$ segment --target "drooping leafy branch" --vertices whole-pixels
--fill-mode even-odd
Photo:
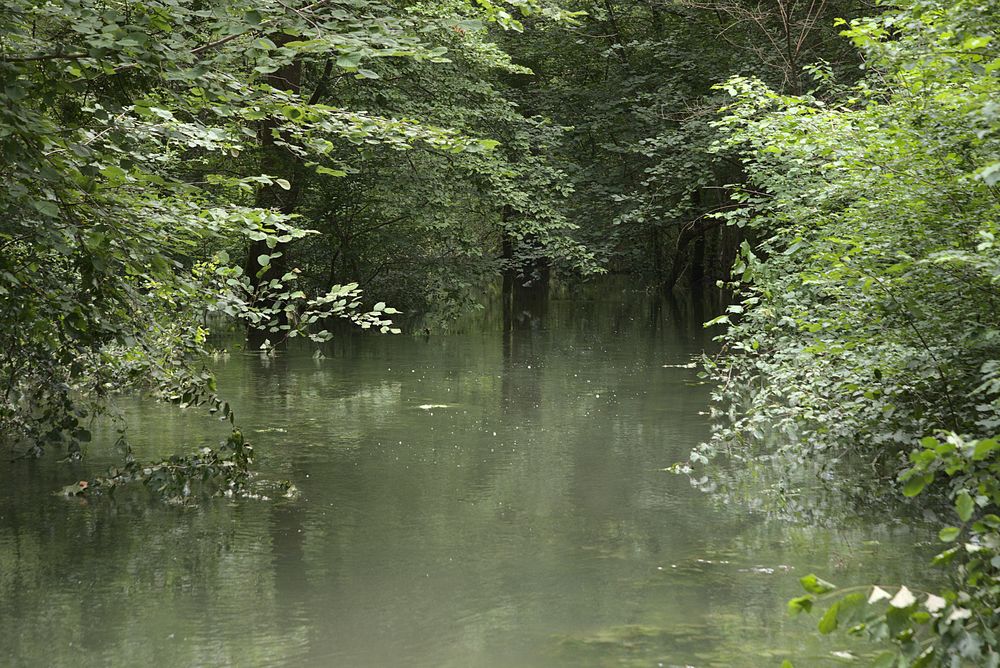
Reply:
[[[429,123],[328,104],[322,92],[334,78],[377,78],[370,64],[389,59],[444,65],[447,48],[434,43],[433,35],[452,28],[496,22],[517,28],[518,20],[499,5],[459,3],[450,12],[412,11],[381,3],[301,2],[58,2],[42,4],[17,0],[6,4],[0,20],[0,211],[0,310],[6,322],[0,333],[0,375],[3,379],[0,419],[5,444],[37,455],[45,446],[66,445],[74,454],[89,437],[88,426],[115,392],[140,388],[187,406],[215,396],[214,381],[200,361],[206,351],[205,314],[216,312],[240,319],[262,335],[266,346],[297,334],[325,340],[324,322],[342,316],[363,327],[396,332],[384,302],[364,310],[358,286],[349,281],[298,287],[300,272],[284,261],[293,241],[307,236],[295,202],[307,169],[315,179],[341,179],[352,159],[330,161],[341,146],[372,147],[399,152],[418,145],[435,154],[484,153],[497,144]],[[554,12],[534,3],[515,3],[519,14]]]

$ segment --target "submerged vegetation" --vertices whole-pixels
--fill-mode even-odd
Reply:
[[[718,417],[712,440],[692,453],[692,463],[706,463],[719,450],[745,459],[769,452],[830,466],[847,457],[870,462],[871,484],[943,517],[937,563],[954,576],[951,588],[938,592],[867,586],[842,592],[817,576],[806,576],[791,609],[806,612],[826,600],[819,631],[842,629],[896,646],[879,665],[1000,665],[1000,291],[1000,42],[1000,9],[985,0],[818,1],[676,0],[665,2],[435,0],[413,4],[372,1],[9,0],[0,14],[0,345],[0,441],[18,458],[41,457],[47,449],[75,461],[99,417],[116,415],[115,397],[136,390],[183,407],[199,406],[229,422],[223,444],[150,464],[136,461],[122,432],[124,462],[106,475],[65,487],[67,495],[94,494],[136,482],[175,502],[245,490],[253,454],[205,360],[211,353],[209,322],[227,321],[245,331],[246,350],[268,356],[294,336],[326,343],[341,324],[385,334],[441,329],[477,304],[487,286],[501,281],[505,328],[553,275],[570,282],[613,271],[656,294],[720,289],[735,302],[709,324],[722,326],[723,354],[706,363]]]

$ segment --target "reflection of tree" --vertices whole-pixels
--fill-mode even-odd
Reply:
[[[296,618],[300,612],[303,599],[308,590],[304,557],[304,504],[276,501],[269,510],[266,528],[271,555],[270,571],[273,577],[274,601],[278,614],[285,618]],[[307,385],[303,382],[301,369],[293,363],[294,357],[284,350],[273,356],[262,355],[248,360],[243,369],[247,375],[239,386],[254,394],[251,405],[256,409],[263,399],[268,405],[266,415],[284,415],[303,399],[303,390],[318,394],[319,388],[306,389]],[[312,470],[296,457],[288,457],[284,469],[291,480],[304,479]],[[268,424],[261,429],[274,428]]]
[[[531,411],[539,408],[542,400],[540,384],[542,370],[539,366],[536,345],[540,346],[548,307],[548,283],[532,286],[523,286],[516,282],[512,283],[505,279],[502,299],[503,309],[502,353],[503,361],[501,396],[505,412]]]
[[[718,291],[712,290],[694,289],[681,295],[671,293],[666,295],[660,300],[655,301],[656,305],[662,304],[666,306],[665,314],[667,329],[675,337],[686,340],[706,340],[706,333],[704,327],[705,322],[718,314],[721,310],[724,302]],[[650,317],[659,317],[662,311],[658,306]]]
[[[291,623],[273,624],[280,611],[275,605],[273,575],[269,551],[260,549],[260,537],[267,521],[265,507],[235,508],[220,501],[184,511],[149,504],[142,498],[121,498],[116,504],[98,500],[85,507],[63,501],[33,505],[5,503],[0,525],[0,603],[0,615],[9,631],[0,637],[0,652],[8,665],[51,666],[83,663],[98,665],[265,665],[299,654],[305,628]]]

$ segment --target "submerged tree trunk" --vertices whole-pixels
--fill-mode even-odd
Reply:
[[[661,288],[664,293],[670,293],[678,282],[684,271],[690,264],[689,279],[692,286],[696,283],[702,286],[704,282],[705,272],[704,259],[705,255],[706,233],[722,225],[719,220],[707,220],[701,218],[686,225],[679,236],[674,252],[674,256],[670,272],[663,282]],[[688,247],[694,241],[694,247],[689,254]]]
[[[503,263],[501,302],[502,307],[503,327],[505,333],[518,329],[532,328],[546,314],[551,271],[548,257],[538,257],[530,261],[519,264],[515,262],[513,240],[505,232],[502,240],[501,255]],[[504,222],[508,221],[515,212],[511,207],[505,205],[502,215]]]
[[[502,273],[501,305],[503,322],[502,326],[504,334],[504,345],[509,346],[508,337],[513,328],[513,293],[516,269],[513,264],[513,243],[504,228],[501,246],[501,257],[503,262]],[[511,214],[511,210],[509,206],[505,206],[502,213],[502,220],[505,225]]]

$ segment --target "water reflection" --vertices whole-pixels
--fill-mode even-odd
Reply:
[[[828,522],[800,522],[751,503],[757,490],[747,477],[724,478],[727,494],[706,495],[681,478],[662,472],[707,435],[707,390],[684,364],[709,344],[692,318],[692,303],[651,303],[607,287],[590,299],[556,288],[551,301],[525,294],[507,316],[493,312],[466,334],[428,337],[369,337],[340,341],[319,361],[307,350],[291,350],[272,359],[236,354],[217,365],[221,385],[258,450],[261,483],[289,478],[302,490],[301,498],[270,501],[215,501],[194,509],[165,508],[137,497],[82,505],[53,497],[48,492],[111,461],[96,449],[81,469],[48,462],[0,470],[0,618],[8,631],[0,637],[4,665],[101,665],[478,666],[629,665],[766,666],[788,655],[813,666],[831,662],[829,650],[849,647],[844,640],[820,641],[807,631],[812,624],[784,616],[784,600],[798,592],[797,577],[814,570],[846,582],[915,580],[924,555],[900,558],[917,540],[907,527],[849,518],[854,510],[833,494],[823,498]],[[178,442],[211,443],[224,436],[224,424],[204,416],[141,403],[130,407],[133,440],[140,455],[170,452]]]

